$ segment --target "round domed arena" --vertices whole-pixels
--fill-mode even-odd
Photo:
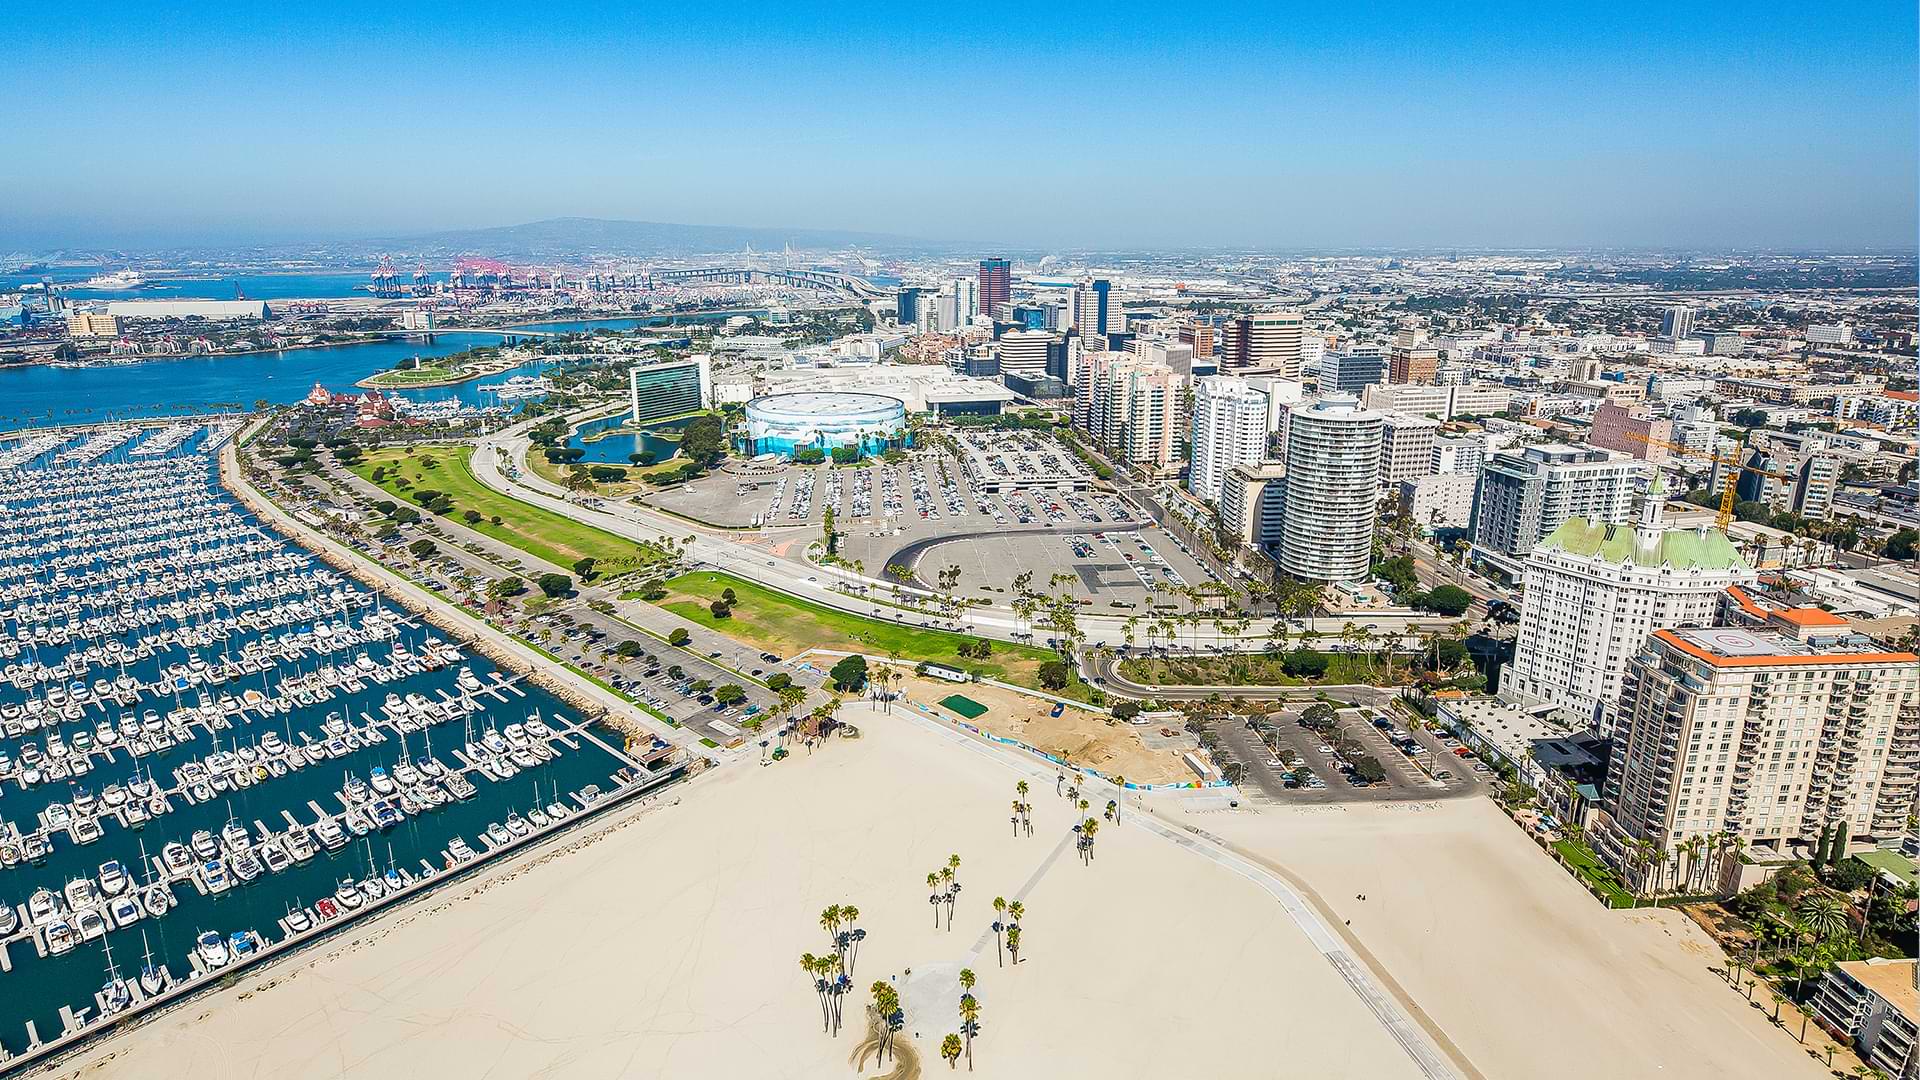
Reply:
[[[853,392],[800,392],[769,395],[753,399],[745,406],[746,428],[743,449],[750,456],[771,454],[790,459],[800,452],[814,449],[830,456],[836,451],[862,458],[907,444],[905,405],[901,400],[884,395]]]

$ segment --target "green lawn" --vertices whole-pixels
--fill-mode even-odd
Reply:
[[[423,384],[441,383],[450,379],[471,377],[458,365],[439,365],[430,363],[418,368],[405,368],[378,373],[365,380],[371,385],[378,387],[402,387]]]
[[[410,494],[424,488],[446,493],[456,505],[449,518],[466,525],[462,512],[471,509],[483,515],[481,522],[468,526],[571,573],[572,563],[585,556],[598,560],[598,574],[614,574],[644,566],[658,559],[657,553],[633,541],[487,489],[474,477],[467,464],[468,446],[436,446],[375,450],[353,467],[353,471],[370,482],[375,467],[386,469],[382,479],[376,483],[396,500],[418,508]],[[493,516],[501,517],[500,525],[491,524]]]
[[[961,657],[956,648],[980,640],[966,635],[890,623],[844,612],[788,596],[722,573],[700,572],[681,575],[664,583],[669,595],[660,604],[679,615],[736,638],[785,656],[814,647],[862,652],[878,656],[896,656],[909,663],[929,661],[1032,688],[1039,688],[1039,665],[1058,657],[1048,650],[994,641],[990,658]],[[729,618],[714,618],[708,606],[730,587],[737,597]],[[1076,676],[1060,695],[1086,701],[1093,690]]]
[[[1635,899],[1621,884],[1614,872],[1588,846],[1568,838],[1553,842],[1553,848],[1564,857],[1582,880],[1597,889],[1613,908],[1634,907]]]
[[[1122,661],[1119,670],[1126,678],[1148,685],[1206,686],[1210,685],[1283,686],[1330,684],[1387,685],[1387,669],[1383,658],[1347,653],[1326,653],[1329,665],[1325,676],[1309,680],[1285,675],[1279,658],[1258,654],[1226,656],[1179,656],[1164,658],[1132,658]],[[1394,668],[1394,682],[1404,681],[1411,662],[1408,658],[1397,658]]]

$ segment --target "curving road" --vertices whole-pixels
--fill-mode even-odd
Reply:
[[[630,503],[598,501],[592,506],[523,466],[531,444],[525,433],[535,422],[526,421],[479,440],[469,464],[477,480],[498,492],[623,536],[659,543],[670,540],[680,544],[690,562],[723,571],[782,593],[857,615],[872,617],[873,602],[835,587],[891,590],[895,585],[836,567],[820,566],[776,553],[758,533],[739,534],[710,529]],[[1335,636],[1350,623],[1382,635],[1409,634],[1448,627],[1452,619],[1362,612],[1288,622],[1290,636],[1296,639],[1306,631]],[[999,640],[1030,641],[1030,625],[1005,607],[988,606],[971,609],[945,627]],[[1255,652],[1266,648],[1275,621],[1269,618],[1256,621],[1245,636],[1217,632],[1207,622],[1183,635],[1197,648]],[[1087,614],[1077,620],[1086,644],[1119,646],[1125,642],[1125,617]],[[907,592],[933,599],[931,590],[907,588]]]

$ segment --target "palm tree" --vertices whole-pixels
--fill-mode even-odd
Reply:
[[[1019,959],[1019,953],[1022,930],[1017,922],[1008,926],[1006,933],[1006,944],[1008,952],[1014,965],[1017,966]]]
[[[965,1049],[971,1072],[973,1067],[971,1052],[971,1044],[973,1036],[978,1030],[978,1018],[980,1014],[980,1007],[976,998],[970,993],[964,993],[960,999],[959,1012],[962,1022],[962,1031],[965,1036]],[[964,976],[971,973],[963,971],[963,985],[967,984]]]
[[[930,890],[929,903],[933,906],[934,914],[934,926],[937,930],[939,924],[941,895],[938,891],[941,876],[936,872],[930,872],[926,879],[927,885]]]
[[[841,910],[838,904],[829,906],[821,912],[819,923],[836,949],[836,958],[844,971],[845,965],[844,951],[838,940],[838,932],[841,921]]]
[[[1109,800],[1106,805],[1103,815],[1106,820],[1111,821],[1115,819],[1117,806],[1115,800]]]
[[[844,965],[849,974],[857,964],[857,952],[859,944],[864,941],[866,931],[856,925],[859,915],[858,907],[850,905],[842,905],[839,912],[842,923],[848,928],[839,935],[839,944],[844,954]]]
[[[957,1061],[962,1052],[962,1042],[957,1034],[949,1033],[943,1038],[940,1049],[940,1054],[942,1058],[948,1061],[951,1069],[956,1067]]]
[[[833,961],[817,958],[810,953],[804,953],[800,959],[800,966],[809,977],[818,995],[823,1012],[823,1033],[829,1029],[831,1016],[828,1000],[828,984],[825,978],[825,972],[831,970]]]
[[[1004,966],[1004,959],[1002,955],[1002,932],[1005,928],[1004,920],[1008,905],[1004,898],[996,896],[992,902],[992,908],[995,913],[995,920],[992,925],[996,935],[996,953],[999,966]]]
[[[877,980],[870,986],[875,1014],[880,1026],[878,1063],[883,1064],[890,1049],[892,1036],[896,1030],[892,1021],[899,1008],[898,994],[888,982]]]
[[[1796,913],[1807,930],[1821,940],[1839,937],[1851,929],[1851,921],[1845,904],[1838,898],[1820,891],[1803,897],[1797,906]]]

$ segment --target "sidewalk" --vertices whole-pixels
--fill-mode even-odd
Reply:
[[[346,571],[369,581],[375,588],[427,616],[452,633],[484,645],[582,703],[602,710],[616,727],[661,738],[716,764],[724,758],[701,744],[693,731],[668,727],[610,691],[556,663],[545,654],[398,575],[371,559],[298,521],[252,485],[238,465],[237,447],[241,440],[232,440],[220,451],[220,479],[244,506],[281,532]]]

